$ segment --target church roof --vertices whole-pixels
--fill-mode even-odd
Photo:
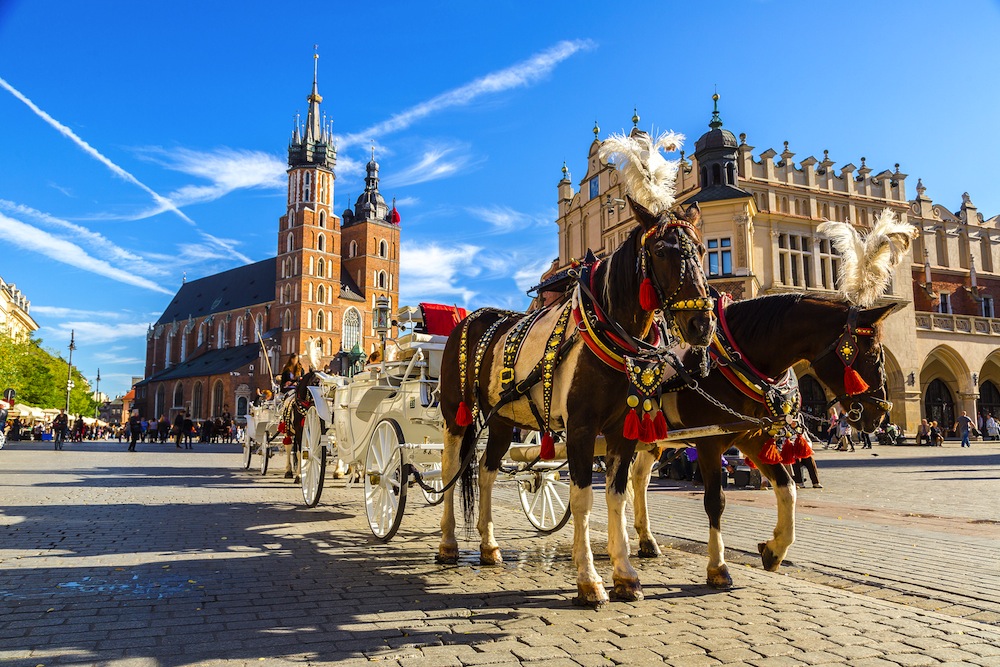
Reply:
[[[275,297],[276,273],[276,256],[255,263],[235,268],[185,283],[165,309],[156,324],[168,324],[172,322],[185,320],[189,317],[199,318],[213,314],[273,301]]]
[[[348,271],[341,265],[341,285],[340,298],[360,302],[365,302],[365,298],[362,291],[351,277]]]
[[[259,344],[254,343],[230,348],[211,350],[199,356],[171,367],[137,384],[138,385],[191,377],[207,376],[223,374],[240,369],[254,362],[258,359],[261,349]]]
[[[691,197],[684,201],[684,205],[688,205],[694,203],[701,203],[726,200],[752,198],[752,194],[739,188],[725,184],[711,186],[700,191]]]

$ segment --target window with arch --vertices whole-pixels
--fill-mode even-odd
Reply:
[[[315,348],[320,357],[325,355],[324,346],[324,342],[322,338],[317,338],[314,342]]]
[[[197,346],[199,347],[204,344],[205,340],[206,324],[204,321],[199,324],[197,335]]]
[[[244,322],[242,316],[236,320],[235,330],[234,345],[239,346],[244,344]]]
[[[286,237],[286,252],[292,252],[294,249],[294,240],[293,235],[290,231]]]
[[[312,180],[310,172],[306,172],[304,179],[304,201],[311,201],[311,190]]]
[[[169,367],[172,363],[172,335],[168,333],[165,342],[164,361],[165,367]]]
[[[325,210],[321,210],[319,216],[319,227],[324,228],[326,227],[327,216]]]
[[[721,184],[722,180],[721,172],[721,168],[719,164],[712,164],[712,185]]]
[[[326,293],[324,285],[318,285],[316,292],[316,301],[319,303],[326,303]]]
[[[325,268],[326,270],[326,264],[324,259],[320,258],[317,262],[317,276],[323,278],[321,277],[326,277]]]
[[[180,356],[179,360],[182,364],[186,360],[187,354],[187,345],[188,335],[182,331],[180,338]]]
[[[203,412],[202,408],[203,402],[203,386],[201,382],[196,382],[193,389],[190,413],[193,420],[203,419]]]
[[[257,314],[255,321],[255,334],[253,342],[257,342],[264,332],[263,327],[263,319],[261,314]]]
[[[360,312],[355,308],[351,307],[346,310],[343,317],[342,334],[342,349],[349,352],[356,344],[360,345],[361,340],[362,320]]]
[[[154,404],[154,414],[164,414],[166,410],[165,399],[165,388],[162,384],[156,389]]]
[[[733,163],[727,163],[726,168],[727,175],[728,179],[728,184],[732,185],[736,185],[735,166]]]
[[[178,382],[175,386],[173,394],[173,408],[183,408],[183,383]]]
[[[286,284],[282,290],[282,303],[290,303],[292,294],[290,285]]]
[[[212,399],[212,408],[211,417],[221,416],[223,412],[224,388],[221,380],[216,380],[213,386]]]
[[[980,385],[979,390],[979,398],[977,402],[977,413],[987,417],[991,415],[996,419],[1000,419],[1000,391],[992,381],[987,380]]]
[[[701,177],[701,184],[703,188],[710,186],[709,177],[709,172],[707,166],[703,166],[700,171]]]
[[[378,276],[377,281],[378,287],[381,289],[388,289],[388,274],[384,271],[379,271],[377,275]]]
[[[216,345],[216,349],[221,349],[226,347],[226,328],[224,320],[223,322],[220,322],[217,328]]]
[[[379,257],[388,258],[388,242],[385,240],[380,240],[378,247],[378,253]]]
[[[316,329],[321,331],[325,330],[324,323],[325,325],[325,318],[323,310],[318,310],[316,317]]]
[[[242,417],[246,416],[248,413],[248,398],[245,396],[238,396],[236,404],[237,406],[237,416]]]
[[[282,326],[285,331],[289,331],[291,328],[291,310],[286,309],[282,317]]]
[[[309,309],[306,313],[307,317],[306,318],[306,328],[312,328],[313,313],[311,309]]]
[[[325,237],[323,234],[319,234],[317,238],[316,245],[317,250],[321,252],[325,252],[326,248]]]
[[[351,258],[358,256],[358,245],[356,240],[352,240],[349,246],[349,252],[348,256]]]

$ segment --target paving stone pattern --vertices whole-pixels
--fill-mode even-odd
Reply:
[[[413,492],[400,534],[389,544],[376,543],[366,528],[361,490],[331,481],[317,509],[303,509],[298,489],[275,471],[265,477],[238,469],[239,456],[234,447],[212,446],[185,452],[151,445],[129,455],[117,443],[74,445],[59,453],[34,445],[13,445],[0,452],[0,664],[14,666],[76,664],[125,666],[369,664],[437,667],[506,664],[567,665],[922,665],[939,664],[1000,665],[1000,628],[995,624],[823,583],[841,567],[825,558],[827,570],[818,573],[800,562],[780,573],[766,573],[757,566],[734,566],[735,589],[720,592],[705,587],[705,557],[673,548],[658,560],[636,560],[647,599],[634,603],[613,603],[598,611],[571,606],[575,575],[570,556],[571,528],[546,538],[535,535],[505,489],[495,513],[506,564],[493,568],[479,567],[475,539],[461,534],[461,563],[447,567],[434,564],[439,513]],[[657,514],[658,531],[665,539],[692,544],[705,537],[704,518],[687,509],[701,502],[682,489],[671,492],[671,512]],[[774,512],[758,507],[769,492],[740,492],[729,495],[758,494],[753,502],[732,501],[727,512],[728,540],[758,539],[769,534]],[[594,544],[599,571],[610,580],[605,537],[597,531]],[[900,560],[899,551],[880,550],[878,538],[865,545],[876,560]],[[812,559],[805,527],[789,558]],[[963,543],[941,544],[939,554],[961,565]],[[728,527],[743,511],[760,513],[758,523]],[[693,524],[687,537],[670,538],[666,525]],[[886,527],[853,520],[850,529],[886,533]],[[993,579],[965,582],[964,587],[998,588]],[[980,535],[965,536],[989,542],[988,524]]]

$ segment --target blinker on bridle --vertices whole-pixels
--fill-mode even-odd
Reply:
[[[677,235],[680,247],[681,259],[681,274],[677,286],[669,296],[665,296],[655,275],[647,270],[647,260],[649,252],[646,246],[647,241],[661,229],[682,228],[697,232],[694,226],[671,213],[669,222],[662,225],[655,225],[643,233],[640,240],[641,250],[639,259],[641,272],[643,277],[639,292],[640,306],[647,311],[661,310],[672,313],[687,311],[707,312],[714,310],[715,300],[711,297],[702,297],[672,301],[684,285],[691,265],[699,265],[697,247],[687,234],[681,233]]]
[[[817,359],[822,358],[832,350],[844,365],[844,382],[845,392],[843,396],[837,396],[828,404],[828,408],[839,402],[843,405],[846,399],[857,397],[859,401],[868,401],[886,413],[892,409],[892,402],[872,395],[869,386],[853,366],[859,354],[858,336],[875,336],[875,328],[857,326],[859,311],[856,306],[851,306],[848,311],[848,318],[842,334],[833,345],[822,353]],[[881,383],[877,389],[883,389],[885,385],[884,354],[880,349],[878,363]],[[860,402],[853,402],[849,411],[859,419],[864,407]]]

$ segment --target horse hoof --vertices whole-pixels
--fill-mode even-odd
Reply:
[[[655,540],[641,540],[639,545],[638,556],[641,558],[657,558],[661,556],[661,551]]]
[[[708,572],[707,585],[716,589],[727,589],[732,587],[733,581],[726,567],[715,569],[709,569]]]
[[[637,581],[616,581],[613,589],[611,593],[611,598],[618,601],[632,602],[642,600],[644,597],[641,584]]]
[[[775,555],[765,541],[758,544],[758,550],[761,556],[763,566],[765,570],[773,572],[778,570],[782,561]]]
[[[439,550],[435,557],[435,561],[439,564],[457,564],[459,556],[457,546],[446,547],[442,546]]]
[[[499,546],[491,548],[481,548],[480,557],[480,564],[489,566],[502,564],[503,560]]]
[[[609,602],[608,595],[603,586],[601,581],[595,583],[586,585],[578,584],[578,595],[572,599],[573,605],[598,609]]]

